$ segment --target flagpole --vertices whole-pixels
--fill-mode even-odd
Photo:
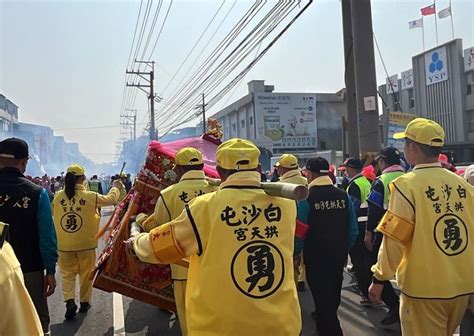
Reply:
[[[436,38],[436,42],[437,46],[439,45],[438,34],[437,17],[436,0],[434,0],[435,14],[434,12],[435,16],[435,22]]]
[[[424,20],[422,15],[422,39],[423,47],[423,51],[425,51],[425,42],[424,27]]]
[[[453,15],[452,7],[451,4],[451,0],[449,2],[450,14],[451,24],[452,32],[452,36],[453,40],[455,38],[454,33]]]

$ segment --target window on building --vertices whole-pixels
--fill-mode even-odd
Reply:
[[[236,124],[234,123],[233,122],[232,127],[233,131],[236,132]]]
[[[244,128],[245,126],[245,120],[241,120],[241,128]]]
[[[9,132],[10,129],[9,128],[10,122],[4,119],[0,119],[0,130],[4,132]]]
[[[412,89],[411,88],[408,92],[409,96],[409,108],[414,108],[415,106],[414,94],[414,90]]]
[[[397,100],[397,102],[395,102],[394,107],[394,111],[400,111],[400,104]]]
[[[327,149],[327,145],[326,141],[320,141],[320,148],[321,150],[325,150]]]
[[[474,120],[471,119],[469,122],[468,127],[468,132],[473,133],[474,131]],[[471,113],[471,117],[472,119],[472,115]]]
[[[253,125],[253,119],[252,115],[249,119],[250,126],[251,125]]]
[[[468,84],[467,87],[467,95],[471,95],[473,92],[473,88],[474,84]]]

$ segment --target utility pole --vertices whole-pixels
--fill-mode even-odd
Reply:
[[[152,68],[149,72],[143,71],[126,71],[126,75],[127,74],[137,75],[139,78],[138,82],[126,83],[127,87],[136,87],[142,91],[147,95],[150,102],[150,130],[149,134],[150,140],[157,140],[158,136],[155,125],[155,116],[154,103],[155,101],[159,102],[160,98],[155,96],[154,91],[154,61],[139,61],[135,60],[135,63],[144,64]],[[146,83],[141,85],[140,79],[143,79]],[[145,77],[143,76],[149,76],[149,79]],[[148,87],[149,91],[146,90]]]
[[[137,110],[135,109],[125,109],[126,112],[129,112],[120,116],[123,120],[120,125],[126,129],[131,129],[132,133],[131,139],[136,140],[136,126]]]
[[[206,128],[207,128],[205,112],[206,107],[205,102],[205,95],[206,94],[202,93],[202,107],[203,123],[203,134],[205,134],[207,130]]]
[[[379,123],[377,89],[374,50],[373,32],[370,0],[350,0],[351,8],[351,20],[353,43],[354,66],[356,94],[359,134],[359,143],[361,158],[367,161],[373,155],[380,151],[381,143],[379,133]]]
[[[345,143],[345,153],[350,157],[359,157],[360,153],[359,140],[359,129],[357,111],[356,86],[355,83],[354,62],[353,41],[351,11],[351,0],[342,0],[343,33],[345,60],[345,83],[346,91],[345,98],[347,109],[347,118],[344,119],[344,130],[347,131],[347,136],[344,137]]]

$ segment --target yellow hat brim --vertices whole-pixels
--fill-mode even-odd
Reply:
[[[395,133],[393,136],[394,139],[402,139],[406,138],[406,136],[405,132],[401,132],[399,133]]]

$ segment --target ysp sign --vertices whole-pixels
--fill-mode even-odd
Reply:
[[[438,49],[431,51],[425,54],[425,64],[426,84],[430,85],[444,81],[448,79],[448,67],[446,54],[446,46]]]

